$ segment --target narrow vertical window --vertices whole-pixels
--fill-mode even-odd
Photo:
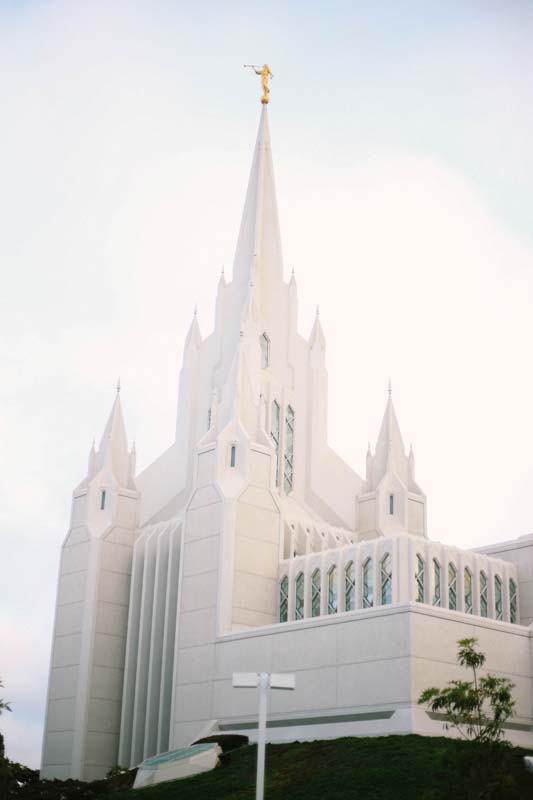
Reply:
[[[450,562],[448,565],[448,608],[452,610],[457,610],[457,570],[454,564]]]
[[[392,560],[390,554],[387,553],[382,559],[380,563],[381,597],[381,605],[392,604]]]
[[[270,346],[270,341],[266,333],[263,333],[260,338],[261,360],[261,368],[266,368],[269,366]]]
[[[234,468],[236,465],[236,445],[232,443],[230,450],[230,467]]]
[[[276,457],[276,485],[279,485],[279,456],[280,434],[281,410],[280,404],[274,399],[272,406],[271,435],[274,445]]]
[[[106,499],[106,490],[102,490],[101,492],[100,505],[100,509],[104,511]]]
[[[304,575],[301,571],[298,575],[296,579],[295,592],[295,619],[299,620],[304,618]]]
[[[212,411],[211,406],[208,410],[207,417],[207,430],[210,430],[211,426]]]
[[[517,586],[514,580],[510,578],[509,583],[509,597],[510,619],[510,623],[516,624],[518,620],[518,601]]]
[[[285,444],[284,467],[284,487],[285,493],[289,494],[292,490],[293,486],[293,472],[294,450],[294,427],[295,417],[294,410],[288,405],[285,420]]]
[[[389,514],[392,515],[394,514],[394,496],[395,495],[391,494],[389,496]]]
[[[432,604],[435,606],[441,606],[441,567],[439,563],[436,559],[433,559],[433,568],[434,588],[434,592],[432,600]]]
[[[328,574],[328,614],[336,614],[338,609],[337,594],[337,570],[335,566],[332,566]]]
[[[464,571],[464,609],[465,613],[469,614],[473,614],[472,595],[472,574],[467,566]]]
[[[352,560],[346,565],[345,572],[345,610],[350,611],[355,609],[355,566]]]
[[[417,554],[417,569],[415,574],[416,594],[416,599],[418,602],[425,603],[425,563],[423,559],[420,554]]]
[[[284,576],[280,582],[279,610],[279,622],[287,622],[288,618],[288,577]]]
[[[496,575],[494,579],[495,603],[495,615],[497,620],[503,620],[503,599],[502,582],[499,576]]]
[[[488,583],[486,574],[482,570],[480,573],[480,617],[488,617]]]
[[[363,586],[362,585],[363,593],[362,598],[363,602],[363,608],[369,608],[373,606],[373,590],[372,559],[368,556],[363,565],[363,571],[362,580]]]
[[[311,584],[311,611],[313,618],[321,615],[321,578],[319,569],[315,569],[312,575]]]

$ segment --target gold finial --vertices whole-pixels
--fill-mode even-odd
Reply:
[[[264,64],[262,67],[255,65],[244,65],[244,67],[249,67],[253,69],[257,75],[261,75],[261,81],[263,92],[261,99],[261,104],[268,104],[270,91],[268,84],[269,79],[274,77],[272,73],[268,64]]]

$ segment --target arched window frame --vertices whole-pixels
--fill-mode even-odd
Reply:
[[[281,405],[275,398],[272,403],[271,426],[271,435],[274,445],[276,461],[276,486],[279,486],[279,474],[280,470],[279,463],[280,441],[281,425]]]
[[[509,602],[510,622],[514,624],[518,624],[518,595],[517,584],[511,577],[509,580]]]
[[[338,609],[337,579],[337,569],[336,564],[330,567],[328,574],[328,606],[327,610],[328,614],[333,614],[337,613]]]
[[[363,608],[369,608],[373,607],[373,565],[371,557],[367,557],[363,564],[362,575],[362,600]]]
[[[441,566],[438,560],[435,557],[433,560],[433,586],[434,590],[432,600],[432,605],[438,607],[442,606],[442,571]]]
[[[270,340],[266,332],[263,332],[260,337],[261,361],[261,368],[264,369],[268,367],[270,363]]]
[[[416,597],[416,601],[423,603],[425,602],[425,561],[422,556],[418,553],[416,557],[417,561],[417,568],[415,574]]]
[[[345,611],[354,611],[356,606],[355,583],[355,565],[353,561],[350,561],[345,568]]]
[[[316,568],[312,574],[311,581],[311,613],[312,617],[317,617],[321,615],[321,576],[320,569]]]
[[[472,578],[472,573],[469,567],[465,567],[464,572],[464,612],[468,614],[473,614],[473,601]]]
[[[304,594],[305,580],[304,573],[300,572],[296,577],[295,586],[295,620],[299,620],[304,618]]]
[[[292,491],[293,487],[294,461],[294,439],[295,413],[293,407],[288,405],[286,409],[285,420],[285,442],[284,465],[284,490],[287,495]]]
[[[288,599],[289,585],[288,576],[282,576],[279,586],[279,619],[280,623],[287,622],[288,620]]]
[[[392,559],[390,554],[386,553],[380,561],[380,582],[381,604],[386,605],[392,603]]]
[[[454,562],[448,562],[448,608],[451,610],[457,610],[457,575],[458,577],[457,569],[453,563]]]
[[[482,569],[479,574],[480,584],[480,617],[488,617],[488,582],[486,574]]]
[[[503,620],[503,584],[501,579],[499,575],[495,575],[494,580],[494,598],[495,618],[500,621]]]

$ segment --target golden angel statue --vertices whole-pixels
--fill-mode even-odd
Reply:
[[[273,77],[273,73],[272,73],[268,64],[264,64],[262,67],[254,65],[243,65],[246,67],[250,67],[254,70],[256,74],[261,76],[261,80],[263,92],[263,95],[261,99],[261,103],[266,104],[269,102],[269,97],[270,91],[268,83],[269,79]]]

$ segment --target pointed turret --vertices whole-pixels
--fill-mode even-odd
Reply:
[[[280,281],[282,277],[282,254],[271,147],[267,108],[263,105],[246,197],[234,261],[233,279],[244,286],[257,285],[267,280]]]
[[[426,536],[426,523],[425,496],[414,480],[414,455],[411,447],[409,455],[406,454],[404,445],[392,400],[392,389],[389,381],[387,402],[374,454],[372,455],[369,442],[366,458],[366,481],[363,493],[357,498],[359,534],[361,538],[372,538],[376,535],[392,535],[397,533],[406,532],[416,535]]]
[[[202,338],[197,315],[198,310],[196,304],[193,313],[193,317],[185,340],[184,349],[184,363],[191,351],[196,351],[202,343]]]
[[[309,346],[311,350],[318,348],[325,350],[326,343],[324,334],[320,319],[320,313],[319,306],[317,306],[315,318],[309,338]]]
[[[392,399],[392,390],[389,382],[387,403],[376,446],[373,462],[373,482],[374,488],[387,472],[394,472],[407,486],[408,480],[408,464],[404,445]]]
[[[120,384],[119,382],[114,403],[100,442],[98,452],[96,456],[95,471],[99,471],[106,466],[113,474],[119,486],[128,487],[130,480],[130,455],[128,449],[127,439],[120,399]]]

